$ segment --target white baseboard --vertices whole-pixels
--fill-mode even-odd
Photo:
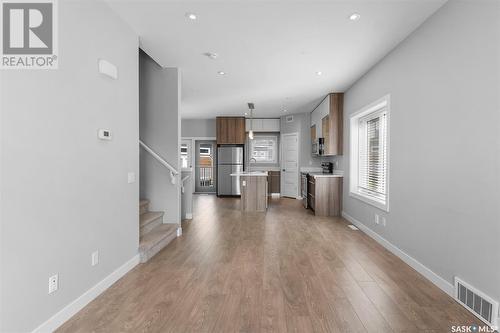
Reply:
[[[435,273],[427,267],[400,249],[353,217],[343,211],[342,216],[384,247],[414,269],[421,274],[439,288],[450,296],[454,298],[454,286],[450,283]]]
[[[136,266],[141,261],[138,254],[131,259],[102,280],[92,287],[82,295],[72,302],[34,330],[33,332],[53,332],[59,327],[107,289],[119,279]]]
[[[185,219],[192,219],[193,217],[192,213],[186,213],[185,215]]]

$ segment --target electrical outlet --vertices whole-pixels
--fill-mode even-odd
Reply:
[[[375,223],[378,224],[380,223],[380,219],[378,214],[375,214]]]
[[[58,290],[58,274],[52,275],[54,276],[49,277],[49,286],[48,293],[50,294]]]
[[[99,262],[99,253],[100,252],[96,251],[92,253],[91,258],[91,262],[92,266],[96,266]]]
[[[382,224],[385,228],[386,224],[386,217],[382,217]]]

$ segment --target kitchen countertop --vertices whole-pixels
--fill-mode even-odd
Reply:
[[[300,170],[301,173],[320,173],[322,172],[322,168],[320,167],[301,167]]]
[[[233,173],[229,175],[235,177],[240,176],[245,176],[262,177],[266,177],[268,176],[268,172],[266,171],[249,171],[251,172],[247,172]]]
[[[343,172],[341,171],[334,171],[334,172],[330,174],[326,173],[318,172],[307,173],[311,176],[315,178],[322,177],[343,177]]]
[[[247,170],[251,172],[254,171],[281,171],[281,168],[279,167],[272,167],[254,166],[252,165],[248,167]]]

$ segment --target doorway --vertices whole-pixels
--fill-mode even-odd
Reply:
[[[216,163],[216,140],[195,140],[195,191],[197,193],[216,193]]]
[[[299,196],[298,189],[299,178],[298,169],[298,133],[292,133],[288,134],[283,134],[282,137],[282,164],[281,162],[282,174],[281,180],[282,186],[282,195],[288,197],[296,198]]]

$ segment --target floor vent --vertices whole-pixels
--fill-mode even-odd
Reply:
[[[359,230],[357,227],[351,224],[347,226],[349,227],[349,228],[353,230]]]
[[[498,317],[499,303],[495,301],[480,291],[460,279],[455,276],[455,296],[456,300],[476,316],[487,324],[494,327],[498,327]]]

